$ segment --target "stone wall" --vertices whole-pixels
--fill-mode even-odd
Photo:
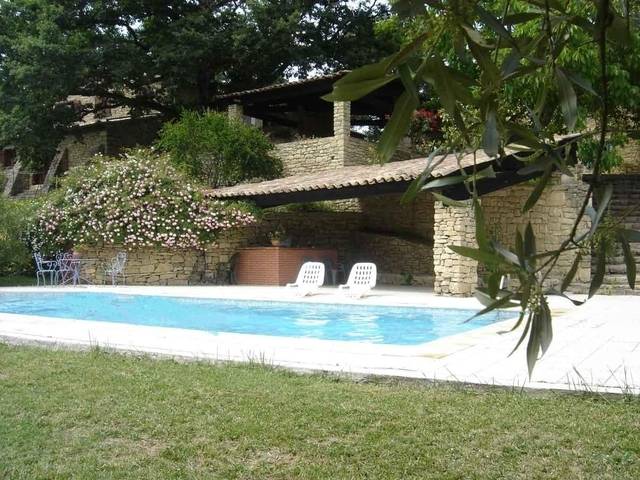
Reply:
[[[471,204],[465,207],[449,207],[439,202],[435,202],[434,209],[434,221],[435,225],[433,249],[434,281],[434,293],[441,295],[470,296],[478,285],[478,265],[476,261],[459,255],[449,249],[449,245],[456,245],[472,247],[476,247],[475,236],[475,222]]]
[[[67,149],[67,156],[65,168],[70,168],[84,164],[96,154],[103,154],[113,156],[119,155],[123,149],[138,146],[147,146],[152,144],[161,125],[159,119],[152,117],[132,119],[100,123],[76,129],[66,136],[61,142],[58,149]]]
[[[343,166],[343,159],[340,139],[333,137],[325,137],[323,138],[314,138],[276,144],[274,154],[281,159],[283,166],[283,176],[299,175],[303,174],[321,172],[336,169]]]
[[[60,150],[67,149],[67,158],[65,167],[70,168],[86,164],[85,163],[91,158],[97,154],[106,154],[107,150],[107,129],[103,126],[93,126],[88,128],[78,129],[64,137],[58,148]]]
[[[139,146],[148,146],[154,143],[162,123],[157,117],[145,117],[123,121],[114,122],[107,124],[107,145],[106,154],[113,156],[119,155],[123,149]]]
[[[407,236],[414,236],[421,240],[432,241],[434,237],[434,197],[430,194],[425,192],[418,195],[415,200],[405,203],[401,201],[403,195],[397,194],[382,195],[360,198],[359,200],[360,208],[363,214],[364,227],[372,231],[386,233],[395,233]]]
[[[336,249],[338,253],[338,260],[348,270],[352,264],[358,261],[372,261],[378,264],[380,283],[403,284],[411,274],[414,284],[431,284],[433,272],[432,248],[430,242],[416,235],[408,236],[392,232],[385,234],[368,230],[366,218],[362,212],[302,211],[287,211],[278,210],[265,212],[260,222],[254,225],[222,233],[214,243],[204,250],[174,251],[157,248],[137,249],[129,252],[129,261],[127,265],[127,281],[132,284],[177,285],[205,283],[213,283],[228,267],[234,253],[243,247],[269,245],[268,233],[277,228],[283,228],[292,241],[293,246],[307,246]],[[118,247],[83,247],[80,253],[83,258],[96,258],[98,266],[115,257]],[[94,283],[102,283],[102,269],[90,268],[83,275]],[[395,213],[398,218],[404,214],[399,210]],[[406,215],[411,216],[411,211],[407,208]]]
[[[613,183],[613,194],[608,209],[607,214],[619,221],[624,228],[640,231],[640,175],[611,175],[603,176],[603,181]],[[607,265],[605,277],[599,293],[604,294],[627,295],[640,295],[640,275],[636,279],[635,289],[629,288],[626,272],[626,266],[620,245],[616,244],[615,249],[607,259]],[[640,272],[640,242],[630,242],[631,250],[636,260],[636,270]]]
[[[556,249],[568,237],[587,189],[587,185],[580,180],[567,176],[556,174],[532,210],[524,214],[520,210],[533,189],[533,184],[521,184],[483,196],[482,201],[487,223],[494,237],[506,246],[513,247],[515,240],[516,229],[523,231],[530,220],[536,237],[537,248],[540,252]],[[561,256],[550,276],[546,286],[558,288],[573,263],[575,255],[572,251]],[[569,291],[579,293],[587,292],[591,276],[590,258],[586,256],[583,260]],[[590,224],[585,218],[579,232],[586,230]]]
[[[83,264],[82,277],[94,284],[110,283],[111,279],[104,274],[105,267],[116,255],[120,251],[126,251],[128,256],[125,271],[127,284],[134,285],[183,285],[196,284],[202,282],[204,271],[204,254],[197,250],[172,250],[160,248],[141,248],[133,250],[127,250],[113,246],[84,246],[76,248],[76,251],[81,258],[91,259],[91,261]]]
[[[124,249],[111,246],[85,246],[77,248],[80,257],[94,259],[85,269],[83,276],[92,283],[103,283],[104,265],[115,256],[118,251],[127,251],[128,257],[126,269],[127,283],[143,285],[182,285],[214,282],[220,270],[219,265],[229,263],[233,254],[243,247],[269,245],[268,233],[279,227],[283,228],[291,238],[293,246],[310,246],[337,249],[340,263],[349,265],[353,262],[354,254],[355,236],[360,225],[357,213],[323,212],[267,212],[258,224],[224,232],[218,238],[216,242],[208,246],[204,251],[196,250],[172,250],[161,248]]]
[[[354,252],[354,261],[368,261],[376,264],[379,272],[379,282],[383,284],[400,285],[418,285],[431,286],[433,282],[433,247],[430,242],[420,241],[414,238],[405,238],[394,235],[366,232],[356,234],[357,248]]]
[[[626,146],[621,149],[620,154],[622,158],[622,163],[619,168],[617,168],[615,173],[630,174],[640,174],[640,140],[631,140]]]

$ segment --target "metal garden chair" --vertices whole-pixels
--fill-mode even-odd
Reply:
[[[57,283],[60,285],[66,285],[70,284],[77,285],[78,281],[78,264],[72,253],[61,253],[56,256],[57,270]]]
[[[117,285],[118,278],[122,276],[122,283],[125,284],[126,282],[125,268],[127,259],[127,252],[118,252],[115,258],[110,261],[105,268],[105,279],[107,276],[111,278],[111,282],[113,286]]]
[[[42,256],[40,252],[34,252],[33,256],[36,264],[36,269],[37,285],[40,286],[41,279],[43,286],[47,284],[46,280],[46,276],[49,275],[49,284],[54,286],[57,282],[58,278],[58,271],[57,264],[56,260],[45,260]]]

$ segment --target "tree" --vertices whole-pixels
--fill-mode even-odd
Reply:
[[[34,203],[30,201],[16,201],[0,197],[0,276],[18,274],[28,272],[32,267],[32,261],[31,253],[27,246],[25,239],[27,232],[29,223],[34,216],[36,208]]]
[[[253,179],[269,179],[279,176],[282,171],[282,162],[272,155],[273,145],[261,131],[229,117],[223,113],[207,112],[202,113],[185,111],[177,121],[166,123],[160,132],[158,146],[169,153],[174,164],[186,170],[190,175],[214,188]]]
[[[572,252],[575,262],[562,283],[560,294],[571,282],[583,252],[596,250],[596,266],[589,292],[589,298],[598,291],[605,275],[607,250],[612,243],[619,243],[624,253],[630,288],[635,286],[636,268],[629,241],[640,241],[640,232],[623,229],[617,222],[606,222],[606,210],[612,194],[612,185],[604,182],[601,175],[611,128],[637,130],[638,103],[615,94],[616,62],[625,63],[625,57],[638,59],[638,5],[626,1],[594,0],[590,2],[559,0],[516,0],[500,2],[501,9],[495,12],[496,2],[469,0],[442,2],[438,0],[397,0],[393,4],[404,18],[416,19],[410,40],[395,54],[356,70],[336,82],[329,101],[353,100],[399,78],[405,87],[381,136],[379,150],[382,158],[389,159],[408,128],[414,111],[419,104],[419,92],[426,88],[436,96],[455,129],[447,138],[443,149],[450,153],[483,151],[490,157],[504,156],[506,147],[526,146],[532,153],[523,160],[540,175],[535,187],[522,208],[526,212],[534,206],[555,170],[570,172],[572,158],[561,154],[567,146],[556,141],[555,134],[575,131],[579,116],[578,91],[584,90],[579,99],[587,98],[597,126],[568,140],[569,145],[583,138],[595,138],[597,145],[593,160],[593,174],[576,220],[569,235],[556,250],[538,252],[534,233],[530,223],[524,232],[518,231],[511,250],[492,238],[486,225],[475,182],[488,173],[472,166],[471,171],[461,170],[453,180],[465,186],[472,201],[476,227],[476,248],[449,245],[458,254],[475,259],[489,270],[488,288],[478,290],[477,295],[487,306],[480,313],[507,306],[520,306],[520,316],[513,329],[523,326],[523,332],[516,348],[527,338],[527,359],[530,373],[540,353],[544,354],[552,341],[552,320],[543,283],[563,253]],[[576,37],[587,45],[594,56],[591,67],[596,86],[572,70],[571,62],[579,49],[569,41]],[[435,166],[435,156],[431,156],[426,171],[410,188],[408,195],[431,188],[429,173]],[[504,273],[518,277],[518,286],[508,290],[499,289],[499,280]],[[515,109],[512,95],[519,90],[521,106]],[[587,215],[592,226],[581,232],[581,222]],[[637,78],[638,64],[629,66]],[[597,211],[590,204],[596,197]],[[441,201],[453,203],[440,195]]]
[[[171,0],[160,2],[142,0],[86,1],[11,0],[0,3],[0,145],[15,144],[25,164],[47,161],[68,125],[88,111],[69,108],[65,101],[69,95],[100,96],[108,106],[126,106],[135,115],[156,111],[166,119],[173,119],[184,109],[202,110],[210,107],[217,94],[265,85],[294,74],[303,77],[318,70],[350,68],[392,52],[393,41],[382,35],[378,40],[373,34],[375,22],[387,15],[387,8],[374,2],[331,1],[311,2],[304,0],[255,0],[244,2],[229,0]]]

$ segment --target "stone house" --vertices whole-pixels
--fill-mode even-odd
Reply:
[[[412,202],[402,202],[402,196],[410,183],[423,172],[426,158],[417,158],[409,143],[404,143],[390,163],[381,166],[376,161],[373,145],[358,134],[360,127],[372,125],[383,126],[402,86],[394,83],[355,102],[324,103],[320,97],[331,91],[333,82],[343,74],[239,92],[219,97],[219,108],[226,108],[230,114],[261,127],[268,133],[286,130],[290,136],[282,140],[273,134],[277,152],[284,165],[284,178],[265,182],[222,188],[210,192],[211,197],[252,201],[265,208],[277,208],[254,232],[236,234],[221,240],[217,250],[210,253],[210,264],[223,259],[239,248],[264,241],[259,230],[281,224],[289,232],[295,244],[336,248],[341,262],[348,266],[357,261],[373,261],[379,266],[379,282],[387,284],[415,284],[431,286],[437,294],[468,295],[487,277],[474,261],[459,256],[447,248],[449,244],[475,246],[475,221],[470,207],[449,207],[436,200],[431,193],[422,193]],[[455,175],[459,166],[492,165],[497,177],[483,180],[478,184],[487,221],[495,238],[506,245],[513,245],[516,232],[531,222],[537,237],[539,250],[555,248],[568,236],[587,188],[580,171],[573,177],[557,173],[535,207],[524,215],[520,208],[533,189],[532,177],[516,173],[522,165],[512,154],[498,160],[467,155],[457,159],[453,156],[445,159],[432,172],[433,176]],[[640,161],[627,157],[625,174],[612,175],[608,179],[617,185],[611,210],[615,213],[640,199],[640,176],[636,175]],[[610,258],[611,265],[603,291],[611,293],[634,293],[627,287],[622,257]],[[588,255],[583,258],[570,291],[585,293],[591,280],[591,260]],[[549,286],[558,286],[573,263],[573,254],[559,260],[548,280]],[[469,196],[458,185],[443,189],[450,198],[464,200]],[[322,201],[323,209],[295,209],[290,206]],[[626,218],[630,228],[640,228],[640,211]],[[567,154],[575,156],[577,150],[573,147]],[[635,253],[640,256],[640,246],[635,245]]]
[[[130,148],[138,145],[145,146],[150,145],[154,140],[161,125],[160,119],[154,114],[133,118],[125,107],[113,108],[101,107],[101,99],[97,97],[69,96],[68,101],[79,106],[100,107],[93,113],[89,113],[71,127],[58,146],[53,158],[42,170],[34,171],[25,167],[10,146],[0,150],[0,164],[4,185],[0,185],[0,193],[7,197],[24,198],[34,197],[49,190],[55,178],[71,168],[85,163],[96,154],[115,156],[121,153],[123,149]]]
[[[275,229],[284,229],[293,246],[335,250],[344,272],[357,261],[371,261],[377,264],[380,284],[429,286],[442,295],[470,295],[487,277],[475,261],[459,256],[448,248],[449,244],[475,246],[475,222],[466,190],[455,185],[444,188],[441,192],[465,205],[451,208],[438,201],[431,192],[422,192],[409,203],[401,199],[407,188],[424,170],[427,160],[417,155],[409,142],[404,142],[390,163],[381,164],[376,160],[374,144],[361,135],[365,127],[384,127],[402,86],[393,82],[357,101],[329,103],[321,99],[344,72],[334,75],[222,95],[215,100],[217,109],[264,130],[275,144],[276,153],[283,162],[283,177],[278,179],[211,190],[207,194],[218,199],[251,201],[264,209],[264,216],[257,225],[225,233],[204,251],[174,251],[155,248],[129,252],[127,272],[130,283],[151,284],[192,284],[219,281],[233,265],[237,254],[245,249],[269,245],[268,234]],[[520,209],[532,190],[534,174],[518,175],[522,164],[510,151],[504,158],[494,159],[481,155],[442,158],[431,174],[436,177],[455,175],[461,165],[465,168],[493,166],[496,176],[478,182],[487,221],[495,238],[507,245],[513,245],[516,231],[531,222],[537,237],[539,249],[552,249],[568,236],[579,209],[586,187],[581,174],[571,177],[557,173],[535,207],[524,215]],[[631,203],[640,203],[640,171],[632,169],[640,163],[632,159],[625,163],[626,173],[609,177],[616,187],[612,211],[623,210]],[[109,154],[127,142],[119,139],[119,122],[112,121],[107,128],[81,127],[84,150],[78,158],[85,156],[99,145]],[[626,286],[622,257],[612,259],[604,293],[633,293]],[[592,273],[591,259],[585,254],[570,291],[587,292]],[[548,280],[549,286],[558,286],[573,263],[573,256],[569,255],[558,262]],[[114,256],[116,247],[84,249],[85,256],[105,261]],[[640,228],[640,212],[628,218],[629,228]],[[79,150],[73,139],[67,144]],[[566,154],[576,155],[575,147]],[[68,153],[69,166],[74,163]],[[260,268],[273,268],[264,263]],[[95,271],[86,274],[99,276]]]

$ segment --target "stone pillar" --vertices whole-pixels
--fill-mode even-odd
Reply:
[[[434,292],[439,295],[469,296],[473,294],[478,282],[478,265],[476,261],[459,255],[447,247],[451,245],[457,245],[473,247],[477,247],[475,239],[475,221],[471,203],[466,207],[449,207],[440,202],[435,202],[434,219],[434,245],[433,250],[434,272]]]
[[[240,121],[244,120],[243,119],[243,106],[240,104],[230,104],[227,108],[227,114],[230,119],[234,119]]]
[[[334,102],[333,107],[333,131],[335,137],[349,138],[351,126],[350,121],[350,102]]]

